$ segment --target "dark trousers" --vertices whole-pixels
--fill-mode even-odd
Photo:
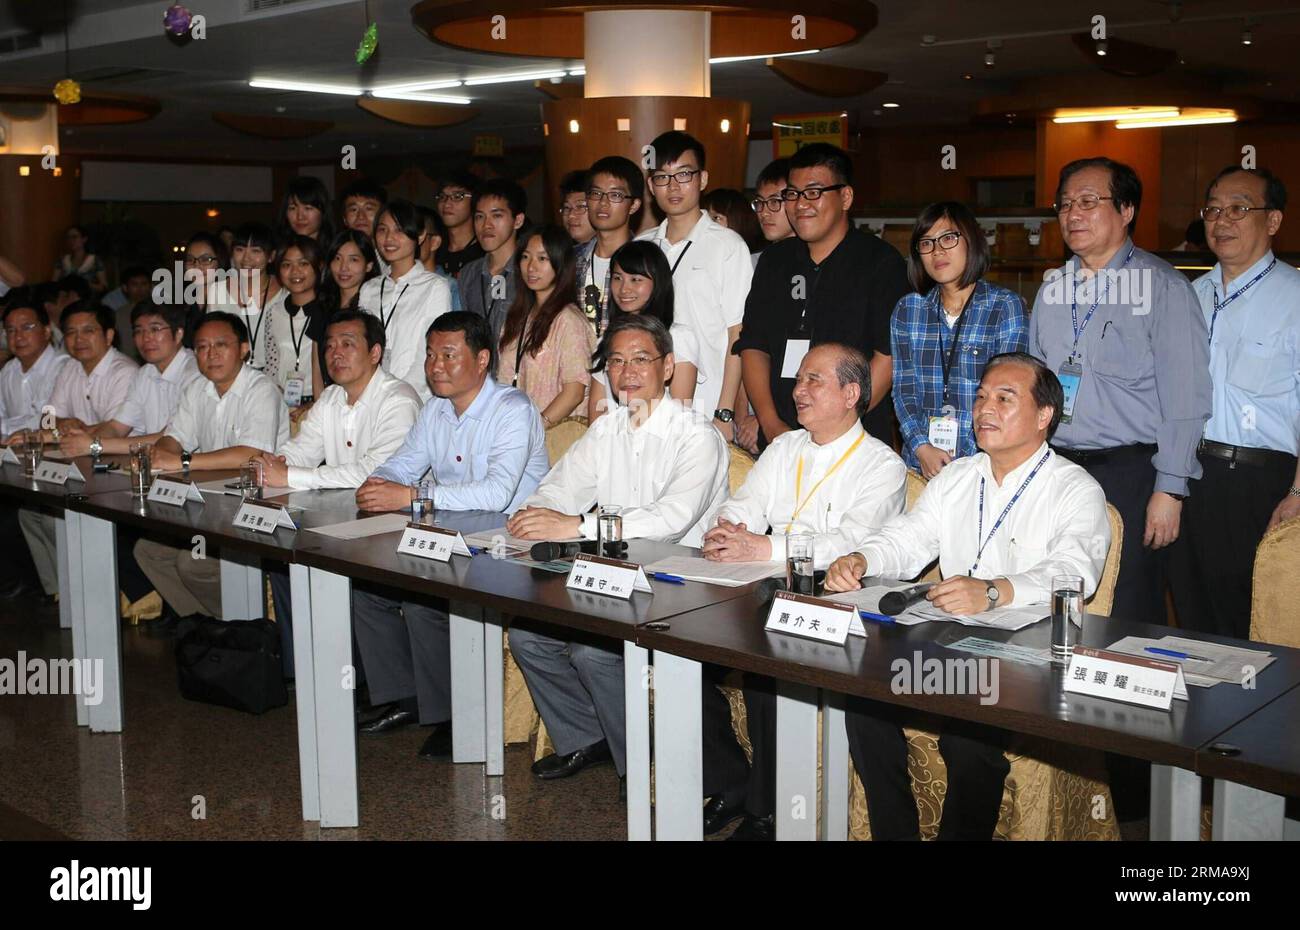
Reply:
[[[0,502],[0,586],[9,587],[20,581],[34,589],[40,587],[35,566],[18,520],[19,508],[11,501]]]
[[[766,817],[774,814],[776,791],[776,684],[774,679],[764,676],[745,674],[744,679],[747,730],[752,750],[746,797],[746,812],[756,817]]]
[[[731,705],[718,686],[729,670],[720,666],[704,663],[701,670],[703,794],[707,797],[723,794],[736,795],[744,790],[747,776],[747,766],[744,752],[737,741],[731,722]]]
[[[124,527],[116,526],[118,579],[120,589],[131,603],[136,602],[154,589],[152,584],[144,574],[134,556],[135,543],[141,538],[140,534]]]
[[[1170,578],[1180,627],[1193,631],[1247,639],[1250,631],[1254,555],[1272,514],[1295,478],[1296,458],[1279,452],[1266,464],[1231,463],[1202,453],[1203,478],[1192,482],[1183,510],[1181,534],[1170,553]]]
[[[907,712],[891,706],[854,698],[849,700],[845,720],[852,762],[864,785],[872,835],[874,840],[914,840],[920,838],[919,818],[908,772],[908,744],[902,729]],[[962,721],[947,720],[939,739],[939,750],[947,768],[948,784],[938,836],[939,840],[990,840],[996,829],[1005,780],[1011,766],[1003,753],[1009,736],[1005,731]]]

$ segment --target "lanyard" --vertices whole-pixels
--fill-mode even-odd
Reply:
[[[800,500],[803,466],[803,458],[801,453],[797,469],[795,495],[796,506],[786,527],[785,532],[788,533],[804,508],[811,500],[821,486],[853,453],[863,441],[866,435],[865,431],[849,447],[844,453],[812,488],[807,496]]]
[[[947,406],[949,398],[949,382],[950,372],[954,364],[960,340],[960,335],[966,319],[966,313],[974,297],[975,289],[973,289],[963,305],[953,329],[953,341],[952,346],[945,356],[943,345],[943,332],[946,327],[943,316],[946,312],[943,306],[941,291],[938,298],[939,329],[938,336],[943,382],[943,406]]]
[[[1051,449],[1045,452],[1008,503],[996,521],[987,537],[983,537],[983,520],[984,511],[985,479],[981,476],[979,502],[979,521],[977,533],[977,543],[982,537],[984,541],[979,546],[975,560],[967,574],[971,576],[978,566],[986,547],[1002,524],[1015,504],[1051,454]]]
[[[1073,363],[1077,356],[1078,345],[1082,335],[1097,308],[1108,295],[1111,275],[1107,273],[1105,290],[1092,305],[1080,325],[1077,314],[1077,274],[1072,285],[1072,297],[1071,312],[1074,337],[1073,345],[1069,361]],[[1120,267],[1121,271],[1129,263],[1135,251],[1135,247],[1131,247]],[[1109,269],[1103,269],[1098,274],[1104,273]]]
[[[524,352],[525,339],[527,334],[529,319],[531,315],[531,307],[525,314],[525,315],[518,338],[515,359],[515,368],[512,383],[512,387],[517,387],[520,374],[520,369]]]
[[[1249,282],[1229,296],[1224,301],[1220,302],[1217,288],[1212,284],[1213,306],[1209,337],[1211,344],[1213,340],[1214,329],[1219,312],[1225,308],[1271,272],[1276,264],[1275,257],[1266,268],[1258,274]]]
[[[386,319],[383,315],[383,299],[387,278],[385,277],[381,282],[379,310],[380,317],[386,333],[391,320],[395,314],[401,299],[410,285],[409,283],[403,286],[402,290],[398,293],[391,310]]]
[[[303,317],[304,323],[301,331],[295,336],[293,332],[293,315],[290,315],[289,323],[291,342],[294,348],[295,354],[295,372],[300,371],[300,361],[301,349],[309,323],[308,311],[306,307],[299,307],[299,312]]]
[[[670,271],[670,277],[675,277],[676,270],[681,263],[693,242],[692,240],[687,240],[686,244],[681,253],[673,264]]]
[[[265,321],[267,313],[265,305],[259,310],[257,316],[257,323],[255,327],[249,320],[248,306],[243,309],[243,314],[247,329],[249,330],[251,343],[250,361],[256,355],[258,343],[258,335]]]

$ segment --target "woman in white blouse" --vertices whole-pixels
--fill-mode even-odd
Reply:
[[[318,291],[323,265],[323,255],[315,240],[306,236],[294,236],[284,244],[279,262],[279,279],[285,294],[283,301],[272,301],[267,309],[266,330],[267,373],[282,391],[287,405],[292,409],[295,420],[309,406],[321,381],[315,362],[314,341],[310,334],[314,317],[322,312]]]

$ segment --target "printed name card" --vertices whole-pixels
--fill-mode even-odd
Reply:
[[[852,622],[856,616],[856,609],[851,605],[777,590],[765,626],[765,631],[788,634],[822,641],[838,645],[844,645]]]
[[[182,507],[188,501],[203,502],[202,494],[193,482],[182,482],[158,477],[153,480],[147,495],[147,501]]]
[[[234,527],[270,534],[278,527],[293,529],[297,528],[287,510],[283,506],[255,501],[245,500],[241,505],[233,521]]]
[[[0,462],[8,464],[21,465],[22,463],[14,452],[11,447],[6,446],[0,456]]]
[[[74,462],[59,462],[44,460],[37,465],[34,475],[35,480],[61,485],[65,485],[69,479],[73,479],[84,482],[85,479]]]
[[[460,532],[452,529],[417,523],[407,523],[397,549],[398,553],[430,559],[442,562],[448,562],[453,554],[468,556],[472,555]]]
[[[653,593],[643,569],[639,564],[580,553],[575,558],[567,580],[566,588],[629,599],[633,591]]]
[[[1075,646],[1066,672],[1065,691],[1169,710],[1174,698],[1188,700],[1188,693],[1181,665],[1176,662],[1148,659],[1094,648]]]

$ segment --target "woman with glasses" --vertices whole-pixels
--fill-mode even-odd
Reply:
[[[657,318],[672,335],[675,365],[669,391],[674,399],[689,401],[693,398],[697,376],[696,357],[697,345],[690,330],[681,325],[673,325],[674,291],[670,267],[661,249],[646,240],[626,243],[611,259],[610,325],[623,316],[641,314]],[[588,422],[593,422],[618,402],[610,400],[608,375],[605,370],[606,338],[602,340],[592,356],[591,385],[587,408]]]
[[[230,256],[223,241],[211,233],[201,231],[193,234],[186,244],[183,264],[182,301],[186,309],[184,347],[192,349],[194,335],[205,313],[220,311],[238,313],[239,309],[231,295],[235,288],[226,286],[220,276],[230,268]]]
[[[546,225],[529,234],[516,258],[519,287],[506,315],[502,330],[498,382],[524,390],[541,413],[544,426],[549,428],[583,407],[590,381],[589,360],[595,346],[595,334],[576,304],[575,273],[568,233],[558,226]]]
[[[903,456],[908,466],[930,479],[954,458],[977,453],[971,415],[976,391],[988,359],[1000,353],[1027,349],[1027,326],[1023,303],[1016,293],[982,280],[989,266],[989,249],[974,214],[959,202],[942,202],[929,205],[917,219],[912,232],[907,271],[916,293],[905,295],[896,305],[891,322],[891,353],[893,360],[893,398],[903,440]]]

